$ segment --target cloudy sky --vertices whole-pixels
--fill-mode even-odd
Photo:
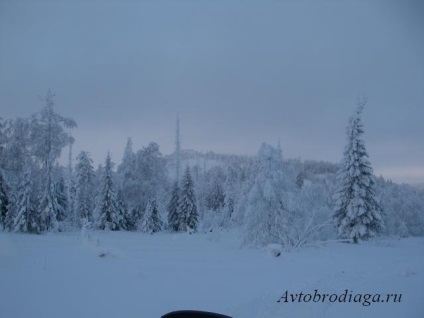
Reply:
[[[89,150],[96,163],[102,161],[110,148],[115,162],[120,160],[127,137],[132,137],[136,150],[151,141],[158,142],[164,154],[172,152],[174,146],[175,116],[180,113],[183,148],[224,153],[255,154],[262,141],[276,144],[280,138],[284,156],[339,162],[343,151],[347,119],[354,110],[357,97],[365,93],[368,97],[368,103],[363,115],[366,145],[376,173],[400,182],[424,182],[424,6],[422,1],[250,1],[197,0],[187,1],[41,1],[0,0],[0,116],[4,118],[27,117],[43,106],[38,97],[44,95],[50,87],[55,92],[56,112],[76,120],[79,127],[72,132],[76,139],[75,151]]]

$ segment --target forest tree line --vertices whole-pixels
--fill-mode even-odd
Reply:
[[[400,185],[374,176],[365,146],[361,116],[365,102],[359,103],[356,112],[349,120],[346,133],[346,147],[340,164],[282,158],[282,147],[262,144],[256,156],[219,155],[212,153],[202,154],[181,149],[178,120],[174,154],[163,156],[157,143],[152,142],[134,152],[131,138],[127,140],[121,163],[115,167],[108,153],[103,164],[95,168],[88,149],[77,154],[74,166],[71,153],[68,166],[58,164],[60,156],[74,141],[69,131],[77,126],[74,120],[58,115],[54,109],[54,95],[49,91],[44,100],[44,108],[28,118],[0,120],[0,224],[4,231],[40,234],[51,231],[67,231],[87,227],[103,230],[117,230],[138,231],[151,234],[161,231],[195,232],[241,227],[243,245],[260,246],[277,242],[288,248],[295,248],[318,241],[340,239],[356,242],[379,235],[420,236],[424,234],[424,192],[409,185]]]

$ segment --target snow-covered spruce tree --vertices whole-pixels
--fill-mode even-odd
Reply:
[[[54,95],[49,90],[44,100],[46,106],[39,112],[31,117],[30,132],[31,149],[32,154],[41,166],[43,173],[43,188],[41,196],[40,204],[38,208],[41,211],[44,224],[44,229],[48,231],[54,229],[58,229],[58,225],[57,215],[60,207],[57,201],[54,182],[53,171],[54,166],[61,153],[62,148],[72,142],[72,138],[65,130],[65,128],[73,128],[77,124],[71,119],[65,118],[54,112],[53,108],[54,104],[53,99]]]
[[[1,116],[0,119],[0,168],[4,168],[4,161],[3,163],[4,156],[5,146],[7,139],[5,131],[5,122]]]
[[[145,207],[144,207],[139,204],[138,205],[131,209],[130,212],[131,220],[133,225],[133,229],[135,230],[139,229],[143,220],[143,218],[145,211]]]
[[[179,205],[180,189],[178,185],[178,182],[176,181],[173,186],[171,197],[170,201],[167,208],[168,210],[168,224],[169,228],[173,231],[178,231],[180,225],[179,208],[178,203]]]
[[[36,205],[34,201],[33,189],[33,185],[31,179],[31,174],[28,168],[24,173],[22,180],[18,187],[16,197],[17,197],[15,205],[16,209],[16,216],[14,220],[13,230],[16,232],[29,233],[40,234],[43,227],[41,215],[36,209]]]
[[[219,211],[223,208],[225,200],[224,190],[222,185],[217,181],[219,180],[214,180],[209,194],[206,199],[207,206],[209,210],[215,211]]]
[[[179,231],[196,231],[198,223],[198,215],[195,195],[194,192],[194,184],[190,173],[190,169],[187,164],[182,180],[182,186],[179,201],[178,207],[179,213]]]
[[[132,179],[133,177],[132,175],[134,171],[136,162],[135,154],[133,151],[133,143],[131,138],[128,138],[127,141],[124,151],[123,155],[122,162],[118,167],[118,172],[122,174],[125,180],[126,179]]]
[[[34,172],[32,175],[32,182],[34,189],[33,193],[36,194],[40,185],[39,179],[31,157],[30,147],[31,149],[30,136],[30,121],[27,119],[18,118],[14,120],[9,120],[4,123],[2,136],[3,138],[3,148],[0,154],[0,167],[3,168],[4,176],[7,176],[7,191],[9,195],[9,206],[6,218],[3,218],[3,222],[4,228],[13,232],[16,213],[16,199],[19,185],[22,181],[23,173],[27,168]],[[26,164],[31,163],[30,166]]]
[[[145,233],[152,234],[158,232],[162,230],[163,223],[159,216],[156,200],[152,198],[148,200],[148,201],[143,218],[143,219],[140,226],[140,230]]]
[[[114,188],[112,172],[112,164],[109,152],[108,154],[105,163],[103,179],[102,180],[101,190],[99,194],[99,197],[97,209],[99,216],[97,222],[97,227],[102,230],[121,230],[120,224],[121,218],[120,211],[118,205],[116,192],[115,192]]]
[[[45,176],[46,183],[40,198],[38,207],[37,208],[41,213],[43,224],[43,231],[51,231],[49,230],[57,231],[59,228],[59,223],[58,216],[61,208],[59,204],[54,182],[53,182],[51,174]]]
[[[167,216],[168,226],[171,231],[179,231],[181,224],[182,217],[180,216],[179,203],[181,191],[179,186],[180,176],[180,168],[181,150],[180,123],[179,116],[177,113],[176,122],[175,149],[174,154],[175,158],[176,170],[176,178],[172,188],[171,198],[167,206],[168,215]]]
[[[30,157],[30,153],[29,149],[30,145],[30,138],[29,140],[30,132],[29,122],[27,119],[17,118],[18,119],[6,121],[5,128],[3,135],[4,143],[2,152],[0,154],[0,167],[3,167],[4,171],[7,175],[8,186],[9,186],[13,192],[20,182],[20,178],[25,165]]]
[[[69,145],[68,160],[68,164],[65,175],[65,183],[66,193],[68,205],[68,213],[67,220],[70,225],[76,225],[75,204],[76,195],[75,182],[75,176],[73,166],[73,156],[72,152],[73,146],[73,142],[70,142]]]
[[[68,204],[68,213],[67,220],[71,226],[75,227],[77,225],[76,210],[76,176],[73,170],[72,170],[70,176],[67,176],[65,187],[66,187],[66,193]]]
[[[257,155],[256,162],[256,175],[247,196],[245,220],[245,224],[243,234],[243,244],[256,247],[262,247],[272,243],[278,243],[283,245],[287,248],[292,247],[294,243],[289,233],[290,222],[292,218],[285,205],[288,195],[287,188],[281,155],[279,150],[269,145],[264,143],[261,147]]]
[[[58,222],[64,222],[69,216],[69,203],[67,194],[67,190],[65,184],[65,180],[63,176],[60,176],[55,184],[55,191],[59,209],[58,208],[57,217]]]
[[[134,152],[132,147],[133,143],[131,138],[127,138],[127,143],[124,150],[122,161],[117,170],[119,176],[120,182],[120,188],[122,191],[123,198],[131,211],[134,207],[140,203],[140,193],[142,190],[140,185],[140,181],[137,177],[136,162],[136,156]]]
[[[3,228],[5,228],[6,218],[8,214],[9,204],[9,199],[6,191],[6,187],[4,179],[1,170],[0,171],[0,223]]]
[[[95,206],[95,195],[94,190],[95,176],[94,169],[92,164],[92,160],[87,152],[83,151],[77,156],[76,173],[76,201],[75,205],[76,215],[76,219],[78,226],[82,226],[82,220],[85,219],[89,222],[93,222],[93,213]]]
[[[176,131],[175,144],[175,148],[176,166],[176,181],[178,185],[180,178],[180,168],[181,150],[181,146],[180,127],[180,123],[179,116],[177,113],[176,124]]]
[[[303,171],[299,171],[296,178],[296,186],[299,190],[300,189],[303,187],[305,178],[305,175]]]
[[[212,166],[209,170],[204,172],[204,177],[202,178],[194,174],[197,180],[195,189],[198,199],[198,212],[202,211],[201,217],[202,221],[202,228],[203,228],[212,232],[214,227],[222,227],[223,212],[225,197],[224,191],[225,171],[221,166]],[[201,173],[200,167],[198,166],[194,166],[193,172]],[[198,168],[197,172],[194,168]],[[200,209],[204,207],[204,210]]]
[[[238,197],[235,203],[233,212],[231,216],[231,222],[236,225],[243,226],[246,224],[246,219],[247,217],[246,212],[248,207],[248,203],[249,193],[252,188],[255,181],[255,176],[258,170],[258,156],[257,156],[245,166],[241,173],[241,180],[240,185],[237,189]]]
[[[147,205],[148,200],[152,197],[162,198],[162,193],[168,186],[168,182],[166,166],[166,161],[159,149],[159,145],[151,141],[147,146],[136,152],[136,171],[135,175],[139,189],[137,195],[137,205],[141,205],[144,209]]]
[[[129,213],[127,204],[126,203],[123,195],[122,190],[118,190],[117,197],[117,205],[119,213],[118,212],[119,218],[119,228],[123,230],[134,230],[135,228],[134,222],[133,222],[132,218]]]
[[[238,172],[235,165],[230,165],[227,170],[226,177],[224,184],[224,205],[222,213],[222,217],[221,226],[225,227],[230,226],[232,216],[235,209],[235,205],[238,198],[237,196],[240,185],[238,181]]]
[[[210,211],[217,211],[223,208],[225,196],[224,198],[224,190],[223,188],[225,180],[225,170],[220,166],[213,166],[209,170],[205,172],[206,189],[206,193],[205,200],[206,208]]]
[[[374,190],[375,180],[373,174],[373,170],[371,166],[362,136],[364,132],[361,118],[361,114],[367,100],[361,100],[354,115],[349,119],[349,123],[346,131],[347,143],[344,151],[344,155],[337,176],[337,188],[334,197],[334,218],[338,233],[341,238],[347,238],[352,239],[354,243],[378,235],[382,230],[384,226],[382,210]]]

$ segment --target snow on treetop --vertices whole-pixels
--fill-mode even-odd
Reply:
[[[277,149],[270,145],[266,143],[262,143],[262,144],[257,154],[257,159],[260,161],[264,160],[275,161],[281,161],[282,157],[281,156],[281,152]]]

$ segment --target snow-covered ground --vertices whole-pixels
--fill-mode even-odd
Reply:
[[[40,317],[44,318],[55,317],[131,317],[156,318],[170,311],[181,309],[195,309],[219,312],[235,317],[262,317],[273,318],[294,317],[393,317],[424,318],[424,238],[394,239],[383,239],[357,245],[334,243],[317,248],[307,248],[274,258],[264,249],[241,249],[236,231],[219,233],[177,234],[164,233],[153,235],[125,232],[94,232],[82,239],[80,233],[50,234],[38,236],[0,233],[0,317]],[[373,303],[369,306],[364,306],[360,303],[336,303],[324,302],[294,303],[276,302],[285,293],[313,293],[316,288],[319,293],[342,294],[347,288],[349,293],[379,293],[385,296],[388,292],[402,294],[400,303]]]

